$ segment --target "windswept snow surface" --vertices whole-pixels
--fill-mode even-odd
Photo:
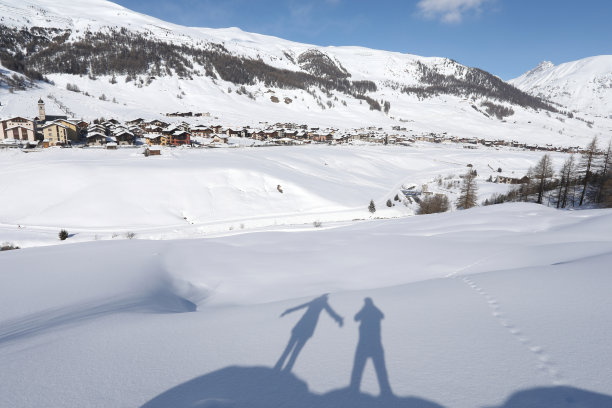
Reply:
[[[326,230],[261,232],[205,239],[158,241],[136,240],[92,242],[0,252],[0,406],[15,407],[313,407],[584,407],[612,407],[611,358],[609,343],[612,333],[609,315],[611,308],[612,212],[608,210],[559,211],[532,204],[507,204],[451,213],[394,220],[378,220]],[[353,318],[368,296],[383,313],[382,342],[390,384],[396,397],[378,396],[377,380],[370,363],[366,367],[360,394],[347,391],[359,329]],[[281,312],[329,292],[329,306],[345,320],[341,328],[323,311],[312,337],[307,341],[291,373],[272,370],[303,310],[279,318]]]

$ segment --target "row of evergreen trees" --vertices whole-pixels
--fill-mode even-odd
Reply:
[[[501,203],[511,201],[529,201],[558,208],[577,207],[588,205],[600,207],[612,207],[612,139],[603,150],[599,147],[597,136],[587,146],[578,157],[572,155],[567,158],[558,172],[554,172],[550,155],[546,153],[534,167],[530,168],[527,174],[529,182],[512,189],[506,194],[496,195],[485,201],[485,205]]]
[[[318,88],[326,92],[337,91],[366,100],[373,109],[381,110],[380,104],[364,95],[377,90],[376,83],[367,80],[349,81],[350,74],[341,66],[322,53],[311,51],[297,59],[306,71],[294,71],[273,67],[260,60],[232,54],[221,44],[207,43],[197,47],[163,42],[141,33],[133,33],[124,28],[112,29],[102,32],[86,32],[77,41],[68,41],[71,30],[61,31],[30,28],[20,30],[0,25],[0,59],[7,68],[41,79],[44,74],[57,73],[88,76],[93,79],[99,76],[126,75],[129,79],[142,75],[151,77],[176,75],[183,78],[205,75],[215,79],[219,78],[237,85],[253,85],[261,82],[264,86],[291,89],[301,89]]]
[[[508,102],[519,106],[556,112],[556,108],[539,98],[528,94],[509,84],[497,77],[483,70],[465,67],[449,59],[446,64],[451,65],[457,75],[445,75],[424,64],[417,62],[417,71],[420,76],[420,80],[426,86],[402,86],[401,91],[407,94],[413,94],[420,98],[426,98],[443,94],[449,94],[461,97],[479,96]],[[489,107],[494,115],[509,116],[510,112],[499,107]]]

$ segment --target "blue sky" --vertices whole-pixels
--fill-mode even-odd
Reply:
[[[557,64],[595,55],[612,54],[612,0],[300,0],[113,0],[127,8],[182,25],[217,28],[226,27],[238,27],[246,31],[272,35],[295,41],[323,45],[355,45],[427,56],[440,56],[454,59],[466,65],[482,68],[505,79],[511,79],[534,67],[542,61],[549,60]]]

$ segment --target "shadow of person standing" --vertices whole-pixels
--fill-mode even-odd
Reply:
[[[285,310],[280,317],[304,308],[306,308],[306,312],[294,327],[292,331],[290,339],[285,349],[274,368],[276,370],[291,371],[300,352],[308,340],[312,336],[317,325],[320,314],[324,309],[342,328],[343,320],[328,304],[328,295],[325,294],[304,304]],[[290,353],[291,354],[287,363],[283,370],[283,366]]]
[[[381,339],[381,321],[385,315],[375,306],[371,298],[368,297],[364,299],[364,305],[360,311],[354,317],[355,321],[360,322],[359,331],[359,339],[355,355],[353,368],[351,376],[350,389],[353,392],[359,392],[361,382],[366,363],[368,358],[372,358],[380,389],[380,395],[384,397],[393,396],[388,378]]]

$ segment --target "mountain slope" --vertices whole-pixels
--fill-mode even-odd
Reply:
[[[572,110],[590,113],[594,115],[612,118],[612,55],[601,55],[566,63],[556,66],[550,62],[544,62],[532,70],[508,82],[520,89],[540,97],[562,104]]]
[[[579,145],[599,131],[583,122],[566,118],[547,102],[523,92],[483,70],[467,67],[447,58],[427,57],[355,47],[320,47],[242,31],[236,28],[214,29],[184,27],[131,11],[106,0],[89,0],[80,2],[39,0],[34,1],[0,0],[0,62],[7,69],[40,80],[30,87],[13,85],[0,77],[0,116],[36,115],[35,101],[42,97],[53,100],[59,109],[71,116],[87,119],[111,116],[119,119],[156,118],[170,112],[209,112],[212,121],[233,126],[257,126],[262,122],[287,122],[350,129],[372,126],[381,127],[401,126],[418,133],[451,133],[458,136],[512,139],[560,145]]]

